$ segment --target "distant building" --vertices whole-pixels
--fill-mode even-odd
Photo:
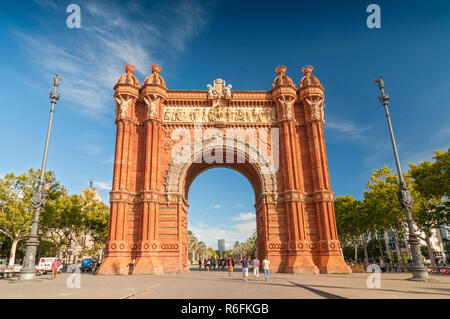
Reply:
[[[218,250],[221,251],[225,251],[225,240],[223,239],[219,239],[218,242]]]
[[[63,253],[63,259],[67,263],[79,263],[85,258],[96,257],[89,254],[86,254],[86,251],[91,251],[91,252],[95,249],[94,244],[92,237],[88,234],[84,234],[79,237],[77,241],[71,241]],[[99,194],[99,190],[93,186],[93,181],[90,181],[90,185],[89,188],[81,188],[82,191],[81,196],[83,197],[83,192],[88,192],[93,195],[93,199],[98,201],[103,202]],[[103,256],[103,248],[100,248],[99,256],[101,260]]]
[[[90,194],[93,194],[93,199],[102,202],[102,200],[100,196],[99,195],[99,190],[94,187],[93,186],[93,182],[91,179],[90,183],[90,187],[88,188],[81,188],[82,192],[86,192],[85,191],[92,193]]]

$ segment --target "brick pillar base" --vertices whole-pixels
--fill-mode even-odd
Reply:
[[[164,269],[161,265],[158,258],[146,256],[141,256],[136,259],[136,264],[134,268],[133,274],[163,274],[165,273]]]
[[[335,273],[352,273],[351,269],[346,263],[341,253],[341,246],[339,240],[322,240],[317,243],[319,249],[313,257],[316,265],[318,266],[320,273],[326,273],[324,274]]]
[[[317,256],[318,262],[317,262],[320,273],[322,274],[343,273],[348,274],[352,273],[352,272],[351,268],[347,265],[342,257],[343,256]]]
[[[319,272],[319,268],[314,264],[312,256],[288,256],[288,265],[285,272],[289,273],[302,274],[318,274]]]
[[[129,271],[128,267],[127,267],[131,260],[129,256],[114,256],[109,257],[109,256],[104,258],[102,262],[98,271],[99,276],[100,275],[128,275]]]

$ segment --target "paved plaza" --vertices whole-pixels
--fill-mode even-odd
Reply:
[[[18,283],[16,278],[0,280],[0,299],[37,298],[75,299],[79,298],[138,299],[164,298],[173,299],[223,298],[250,299],[254,298],[271,299],[283,298],[290,299],[309,299],[374,298],[378,299],[413,298],[425,299],[432,298],[445,298],[450,299],[450,277],[439,276],[431,277],[430,282],[417,282],[405,280],[411,274],[403,273],[395,273],[381,274],[381,288],[368,288],[366,282],[369,274],[356,273],[349,275],[303,275],[276,273],[272,273],[269,281],[265,282],[261,273],[259,281],[255,281],[251,272],[247,283],[242,280],[242,272],[236,271],[230,279],[227,272],[221,271],[200,272],[194,268],[191,272],[161,275],[103,276],[94,276],[90,274],[80,274],[80,288],[68,288],[66,283],[69,273],[59,274],[55,280],[51,280],[50,275],[39,276],[37,282],[25,283]]]

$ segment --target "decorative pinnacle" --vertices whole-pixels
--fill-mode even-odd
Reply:
[[[278,75],[284,75],[287,69],[287,67],[283,65],[279,65],[281,66],[277,66],[275,70]]]
[[[152,63],[151,68],[152,73],[157,74],[159,74],[162,69],[162,67],[157,64],[153,64]]]
[[[308,66],[304,66],[302,69],[302,73],[303,72],[305,76],[308,75],[310,75],[312,72],[314,68],[312,67],[314,66],[306,65]]]
[[[127,74],[128,73],[132,73],[136,70],[135,66],[129,64],[126,64],[125,63],[124,68]]]

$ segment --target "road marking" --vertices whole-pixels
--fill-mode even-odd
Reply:
[[[156,284],[156,285],[150,287],[139,291],[135,293],[131,294],[121,298],[122,299],[131,299],[137,295],[148,291],[159,286],[160,286],[160,284]]]

